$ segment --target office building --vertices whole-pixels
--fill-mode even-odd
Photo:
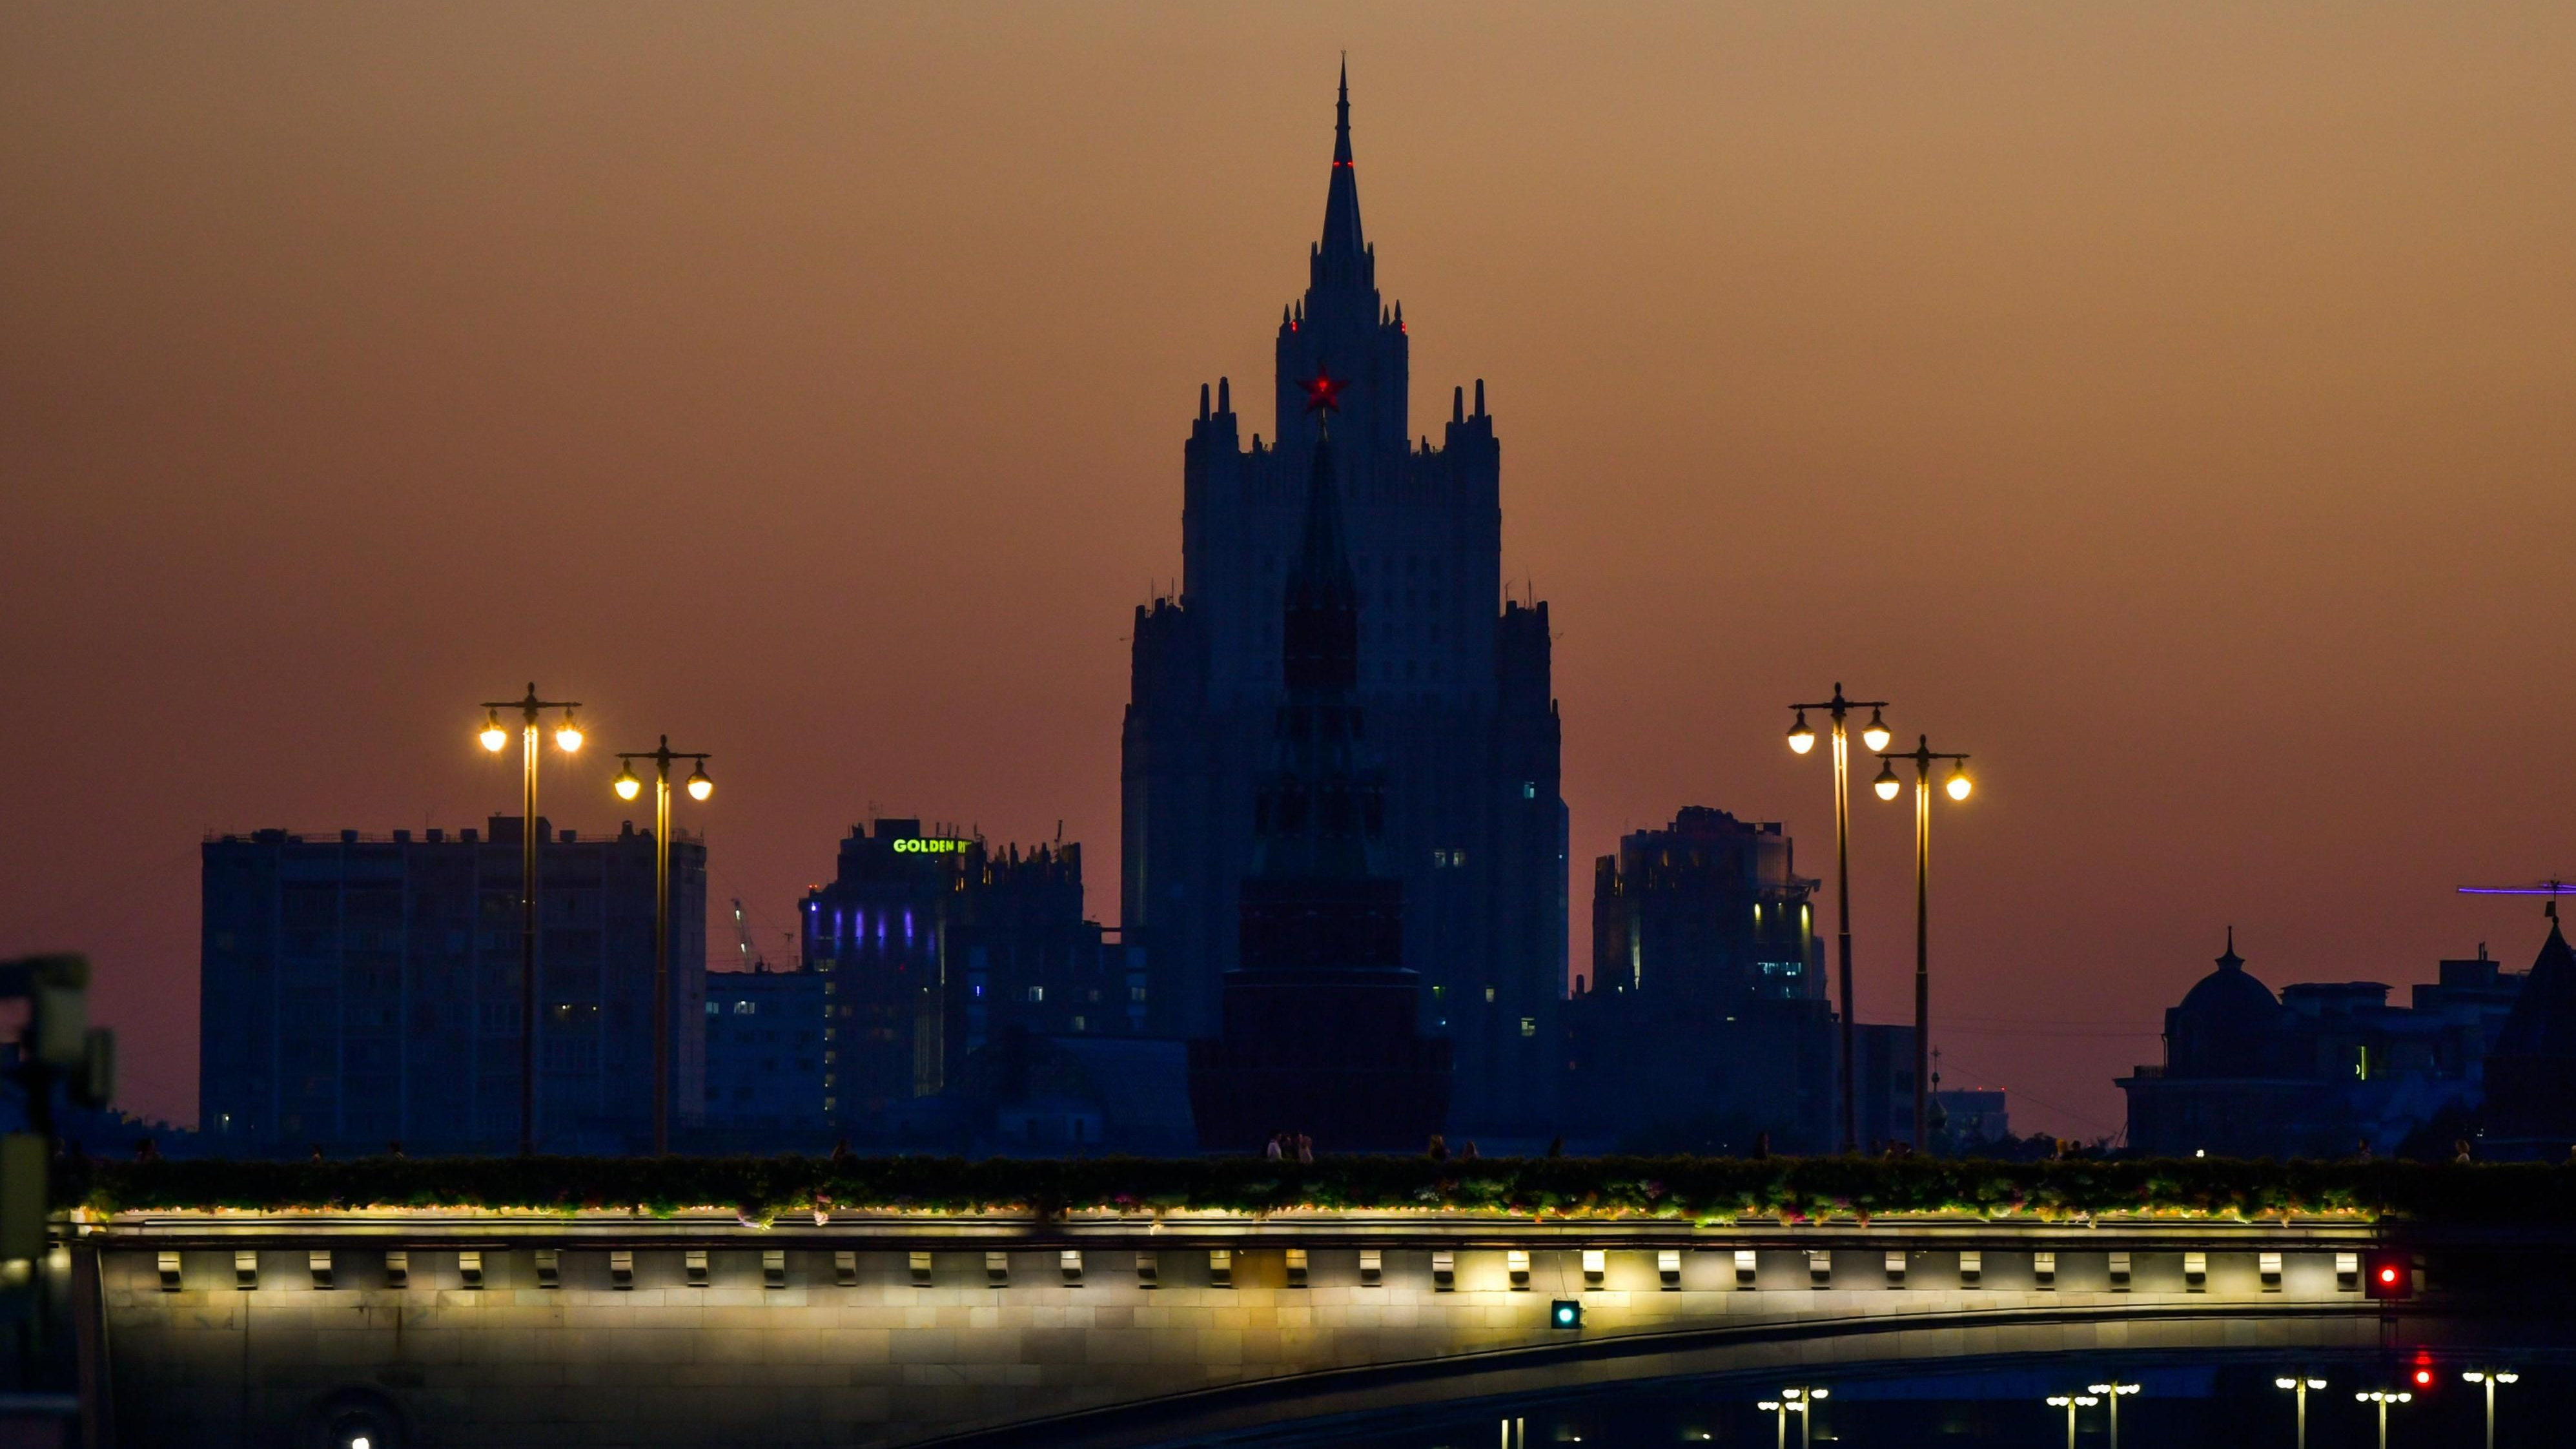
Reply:
[[[1240,963],[1240,887],[1254,872],[1256,780],[1272,766],[1274,714],[1284,701],[1280,629],[1320,430],[1305,411],[1306,387],[1321,378],[1337,393],[1333,459],[1357,611],[1356,702],[1367,710],[1374,752],[1388,773],[1383,840],[1385,867],[1404,895],[1402,960],[1433,990],[1424,1026],[1455,1044],[1455,1129],[1544,1135],[1553,1125],[1559,1009],[1567,978],[1565,828],[1546,603],[1503,599],[1499,443],[1481,382],[1455,389],[1438,440],[1412,431],[1407,320],[1384,296],[1361,224],[1346,84],[1338,111],[1323,224],[1302,298],[1285,306],[1275,332],[1272,433],[1246,436],[1226,379],[1206,389],[1183,451],[1182,571],[1178,593],[1138,608],[1132,631],[1132,694],[1124,725],[1122,926],[1150,955],[1152,1033],[1204,1038],[1218,1031],[1223,981]]]
[[[494,816],[487,829],[308,836],[275,829],[208,839],[202,850],[201,1126],[210,1153],[380,1152],[397,1140],[411,1153],[513,1151],[520,1137],[521,819]],[[536,1132],[542,1151],[612,1153],[651,1148],[654,842],[630,823],[613,836],[586,838],[540,819]],[[705,844],[683,834],[672,841],[669,1013],[674,1128],[696,1126],[704,1102],[703,1055]]]
[[[829,1129],[825,1108],[825,1034],[830,1028],[822,973],[808,970],[774,970],[759,962],[751,970],[709,972],[704,1010],[706,1100],[704,1145],[715,1151],[746,1151],[816,1145]]]
[[[853,829],[839,846],[836,876],[802,900],[804,962],[824,999],[822,1114],[831,1131],[859,1139],[909,1140],[948,1132],[934,1110],[912,1106],[946,1092],[964,1059],[1014,1028],[1044,1035],[1133,1035],[1150,1005],[1144,953],[1084,918],[1080,846],[1074,843],[996,848],[971,833],[925,833],[919,819],[887,817]]]
[[[1633,832],[1594,866],[1592,967],[1567,1006],[1566,1124],[1579,1141],[1647,1150],[1750,1151],[1763,1142],[1781,1152],[1825,1152],[1835,1147],[1837,1032],[1825,991],[1811,898],[1818,883],[1795,874],[1792,844],[1778,823],[1740,821],[1723,810],[1687,806],[1665,829]],[[1877,1061],[1865,1043],[1864,1063]]]

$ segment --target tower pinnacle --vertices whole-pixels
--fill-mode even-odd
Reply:
[[[1345,54],[1341,67],[1338,89],[1336,135],[1334,161],[1335,167],[1350,167],[1353,160],[1349,137],[1349,106],[1347,76],[1347,60]]]
[[[1324,277],[1356,282],[1367,276],[1365,246],[1359,212],[1349,126],[1347,67],[1345,60],[1338,90],[1336,132],[1326,214],[1318,254]]]

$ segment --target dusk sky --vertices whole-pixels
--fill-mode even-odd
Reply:
[[[2542,937],[2535,903],[2466,901],[2452,889],[2576,873],[2570,542],[2576,499],[2576,6],[1858,5],[10,7],[0,13],[0,608],[11,780],[0,815],[0,949],[90,952],[133,1109],[194,1120],[199,844],[208,830],[463,827],[516,807],[515,765],[475,747],[476,702],[539,687],[589,702],[590,751],[546,759],[548,815],[585,831],[615,829],[611,749],[710,750],[716,798],[680,814],[711,840],[711,918],[741,896],[769,953],[850,825],[877,810],[1084,844],[1092,913],[1116,921],[1119,732],[1131,608],[1179,572],[1181,448],[1201,383],[1230,375],[1266,436],[1272,335],[1323,215],[1336,62],[1348,50],[1362,214],[1412,331],[1415,432],[1435,431],[1453,385],[1484,378],[1503,446],[1505,575],[1553,603],[1580,971],[1594,855],[1689,803],[1787,822],[1804,874],[1831,875],[1828,770],[1785,749],[1786,701],[1847,687],[1891,699],[1901,736],[1975,754],[1981,791],[1934,821],[1934,1030],[1948,1086],[2007,1085],[2017,1129],[2112,1134],[2125,1072],[2233,927],[2258,977],[2418,982],[2483,941],[2519,969]],[[1912,1000],[1909,815],[1862,789],[1853,841],[1862,1018],[1902,1020]]]

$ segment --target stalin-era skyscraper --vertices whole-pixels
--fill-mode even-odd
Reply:
[[[1180,593],[1137,610],[1123,748],[1123,927],[1150,952],[1149,1019],[1158,1035],[1214,1036],[1222,975],[1238,964],[1239,887],[1252,870],[1256,781],[1273,763],[1275,711],[1285,702],[1282,656],[1283,590],[1296,564],[1320,420],[1307,414],[1301,384],[1320,375],[1343,380],[1331,452],[1357,603],[1357,689],[1386,778],[1384,862],[1403,889],[1402,961],[1424,981],[1423,1030],[1454,1043],[1452,1130],[1501,1135],[1552,1132],[1559,1051],[1556,1018],[1566,979],[1567,875],[1547,606],[1502,600],[1498,445],[1479,381],[1471,410],[1460,387],[1439,445],[1409,432],[1409,344],[1402,309],[1382,300],[1360,219],[1343,83],[1325,216],[1303,299],[1286,307],[1276,336],[1274,438],[1244,440],[1226,381],[1206,389],[1184,451],[1183,579]]]
[[[1343,537],[1331,439],[1320,435],[1313,452],[1302,542],[1286,579],[1281,638],[1284,699],[1274,712],[1272,764],[1255,785],[1253,871],[1240,885],[1238,966],[1222,978],[1219,1034],[1189,1042],[1189,1089],[1199,1146],[1249,1151],[1271,1132],[1298,1131],[1339,1150],[1406,1150],[1422,1144],[1444,1125],[1451,1089],[1452,1042],[1420,1033],[1421,981],[1402,961],[1403,884],[1382,871],[1387,773],[1375,763],[1365,709],[1359,704],[1356,589]],[[1310,387],[1316,410],[1331,409],[1336,380],[1320,375]]]

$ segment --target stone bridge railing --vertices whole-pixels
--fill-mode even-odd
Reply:
[[[84,1225],[76,1251],[94,1255],[116,1407],[126,1442],[395,1444],[906,1444],[953,1437],[1138,1443],[1257,1419],[1543,1390],[1550,1384],[1872,1358],[2081,1351],[2106,1344],[2272,1343],[2286,1351],[2378,1342],[2382,1308],[2362,1295],[2358,1269],[2380,1233],[2354,1221],[2103,1221],[2077,1226],[1938,1219],[1802,1225],[1536,1221],[1423,1213],[1027,1219],[837,1215],[758,1229],[727,1216],[429,1214],[132,1214]]]

